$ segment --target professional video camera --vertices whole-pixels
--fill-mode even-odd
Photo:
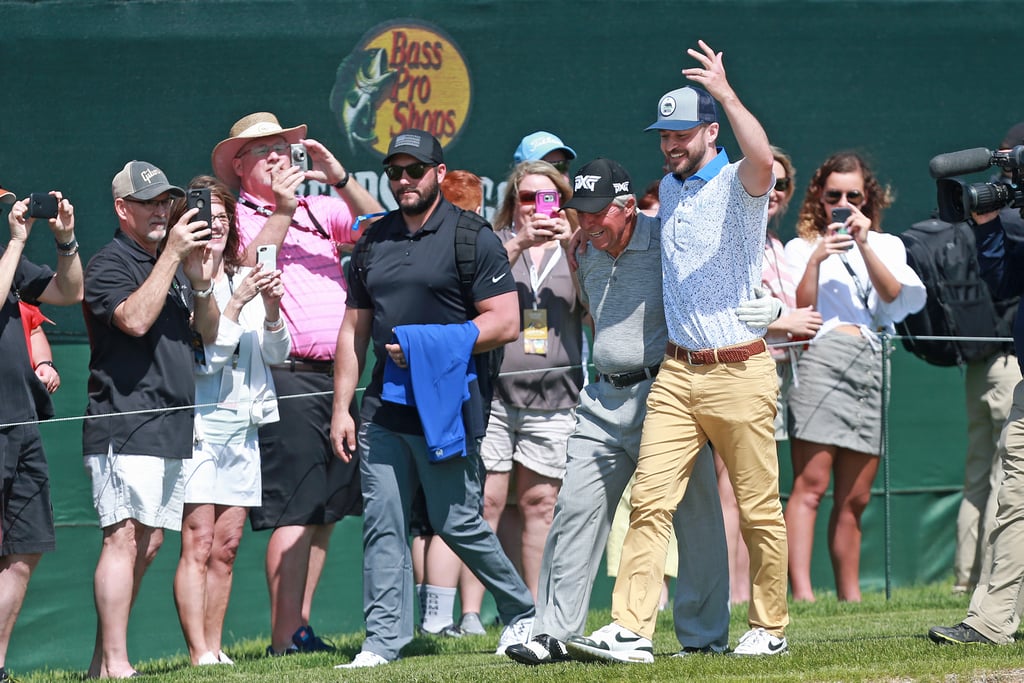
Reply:
[[[952,223],[966,220],[973,213],[988,213],[1005,207],[1020,208],[1024,217],[1024,189],[1021,184],[1024,161],[1024,145],[1018,145],[1007,151],[991,151],[984,148],[978,148],[937,155],[929,163],[930,174],[937,182],[939,215],[941,220]],[[968,183],[948,176],[960,175],[984,170],[991,166],[998,166],[1011,171],[1010,182]]]

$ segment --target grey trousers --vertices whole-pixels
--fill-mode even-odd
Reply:
[[[590,598],[618,501],[636,467],[648,393],[654,380],[648,380],[620,390],[605,382],[590,383],[580,395],[575,432],[569,437],[567,468],[545,547],[538,592],[537,618],[533,634],[547,633],[561,640],[584,632]],[[683,647],[710,647],[724,652],[728,645],[729,611],[729,581],[727,548],[712,451],[706,446],[695,463],[690,485],[673,518],[679,549],[679,566],[673,611],[677,638]]]
[[[989,540],[991,547],[991,563],[983,567],[979,583],[973,594],[965,623],[1000,645],[1012,642],[1024,608],[1024,380],[1014,388],[1012,408],[1004,430],[1005,446],[1002,464],[1002,479],[997,490],[997,508],[995,524]]]
[[[400,649],[413,639],[415,597],[408,535],[410,510],[416,489],[422,484],[429,521],[435,530],[493,595],[501,619],[506,625],[535,614],[532,596],[514,566],[504,553],[497,538],[481,514],[481,469],[477,444],[471,438],[468,455],[433,464],[429,464],[424,437],[393,432],[374,424],[363,424],[359,434],[363,501],[363,583],[366,636],[362,649],[392,660],[397,659]]]

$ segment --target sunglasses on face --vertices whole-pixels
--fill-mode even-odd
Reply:
[[[859,206],[864,202],[865,198],[864,194],[860,191],[856,190],[846,192],[838,190],[830,190],[823,192],[823,196],[827,204],[838,204],[842,199],[845,196],[848,203],[854,206]]]
[[[252,147],[239,153],[236,158],[239,158],[247,154],[257,158],[264,158],[272,151],[281,156],[289,152],[289,145],[284,143],[277,143],[273,144],[261,144]]]
[[[776,191],[784,193],[788,191],[792,183],[792,179],[788,177],[784,177],[780,178],[777,178],[775,184],[774,188]]]
[[[564,160],[549,162],[560,174],[566,175],[569,173],[570,165],[570,160]]]
[[[433,165],[421,162],[407,165],[406,166],[394,165],[385,166],[384,171],[388,178],[393,181],[400,180],[404,172],[413,180],[421,179]]]

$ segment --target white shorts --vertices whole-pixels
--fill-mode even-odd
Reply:
[[[111,449],[105,454],[86,455],[84,459],[85,467],[91,477],[93,502],[98,514],[101,527],[106,528],[127,519],[133,519],[149,527],[180,531],[183,511],[184,493],[183,460],[145,455],[114,454]]]
[[[528,469],[548,478],[560,480],[564,477],[566,465],[568,439],[576,424],[574,408],[558,410],[530,410],[507,405],[496,399],[493,403],[486,433],[481,446],[481,457],[488,472],[511,472],[513,462],[517,462]]]
[[[227,444],[211,443],[205,439],[194,449],[192,458],[183,462],[185,484],[184,501],[188,504],[211,504],[227,506],[258,507],[262,502],[261,462],[258,440],[253,429],[253,437],[243,443]]]

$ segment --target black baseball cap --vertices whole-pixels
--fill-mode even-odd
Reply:
[[[633,193],[630,176],[621,165],[610,159],[598,158],[582,166],[574,175],[574,193],[572,199],[564,204],[562,208],[571,208],[586,213],[599,213],[607,207],[615,197]]]
[[[388,164],[393,156],[400,154],[407,154],[422,162],[432,164],[440,164],[444,163],[442,147],[436,138],[426,131],[415,129],[410,129],[402,132],[392,138],[387,154],[383,161],[384,165]]]

